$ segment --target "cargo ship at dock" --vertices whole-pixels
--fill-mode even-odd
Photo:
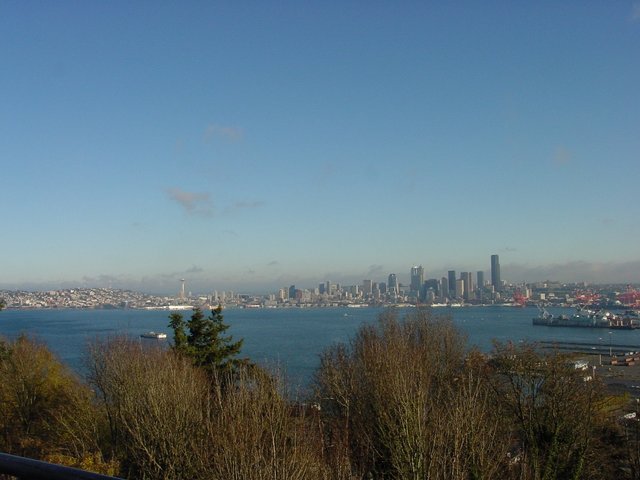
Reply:
[[[543,308],[539,307],[540,311],[540,315],[532,320],[533,325],[542,326],[561,327],[584,328],[603,328],[610,329],[631,330],[640,328],[640,319],[637,314],[633,315],[628,313],[623,316],[614,314],[607,311],[599,311],[583,308],[579,308],[577,312],[571,316],[563,315],[553,315]]]

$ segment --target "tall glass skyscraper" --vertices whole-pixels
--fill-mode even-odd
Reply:
[[[411,269],[411,279],[410,288],[412,292],[420,292],[422,288],[424,281],[424,270],[422,266],[413,266]]]
[[[441,298],[444,299],[449,298],[450,294],[449,289],[449,281],[447,277],[442,277],[441,280],[441,288],[440,286]]]
[[[477,299],[478,298],[482,304],[483,301],[484,287],[484,271],[477,271],[476,276],[477,280],[476,285],[478,295]]]
[[[473,291],[473,287],[472,276],[471,272],[461,272],[460,277],[461,280],[463,280],[464,290],[464,299],[467,300],[470,298]]]
[[[396,274],[392,273],[388,275],[388,291],[393,294],[394,294],[398,295],[399,291]]]
[[[455,296],[456,286],[456,272],[455,270],[451,270],[449,271],[448,272],[448,282],[449,292],[452,297]]]
[[[491,282],[495,290],[499,292],[502,288],[500,271],[499,256],[496,254],[491,255]]]

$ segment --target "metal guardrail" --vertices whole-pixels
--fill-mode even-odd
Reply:
[[[28,458],[16,456],[4,453],[0,453],[0,475],[9,475],[17,478],[21,480],[123,480],[118,478],[94,473],[79,469],[45,462]]]

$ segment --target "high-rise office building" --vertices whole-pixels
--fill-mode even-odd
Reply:
[[[397,278],[396,274],[392,273],[388,275],[388,290],[390,294],[395,294],[396,296],[399,292]]]
[[[465,291],[468,295],[472,293],[474,291],[475,287],[474,285],[472,272],[463,272],[463,274],[461,274],[461,278],[463,278],[465,282]]]
[[[456,284],[455,297],[460,299],[464,297],[465,291],[464,284],[464,280],[462,279],[458,279],[457,281],[456,279]]]
[[[363,280],[363,293],[364,295],[368,295],[372,294],[372,280],[368,279],[364,279],[366,280]]]
[[[441,284],[440,290],[442,299],[445,299],[449,297],[449,282],[447,277],[442,277],[440,282]]]
[[[470,296],[473,291],[472,279],[472,275],[471,272],[461,272],[460,277],[460,278],[463,282],[464,287],[464,299],[469,300]]]
[[[436,279],[429,279],[425,281],[424,286],[425,290],[429,290],[429,289],[433,290],[434,294],[438,295],[440,291],[440,282]]]
[[[456,288],[456,274],[455,270],[452,270],[448,271],[448,283],[449,291],[450,295],[454,297],[455,296]]]
[[[499,257],[496,253],[495,255],[491,255],[491,283],[496,291],[499,292],[502,290],[500,270]]]
[[[477,286],[476,284],[477,298],[482,304],[483,300],[484,278],[484,271],[477,271],[476,274]]]
[[[411,269],[411,275],[410,290],[413,292],[418,293],[421,291],[424,281],[424,270],[422,266],[413,266]]]
[[[433,304],[435,301],[436,297],[436,293],[433,289],[429,288],[425,291],[425,296],[424,300],[429,304]]]

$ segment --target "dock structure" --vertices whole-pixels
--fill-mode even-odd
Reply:
[[[543,349],[568,351],[580,354],[597,355],[600,357],[600,364],[615,366],[632,366],[640,363],[640,345],[634,344],[614,344],[604,345],[603,343],[583,342],[551,341],[540,341],[539,344]],[[604,359],[602,357],[609,357]]]

